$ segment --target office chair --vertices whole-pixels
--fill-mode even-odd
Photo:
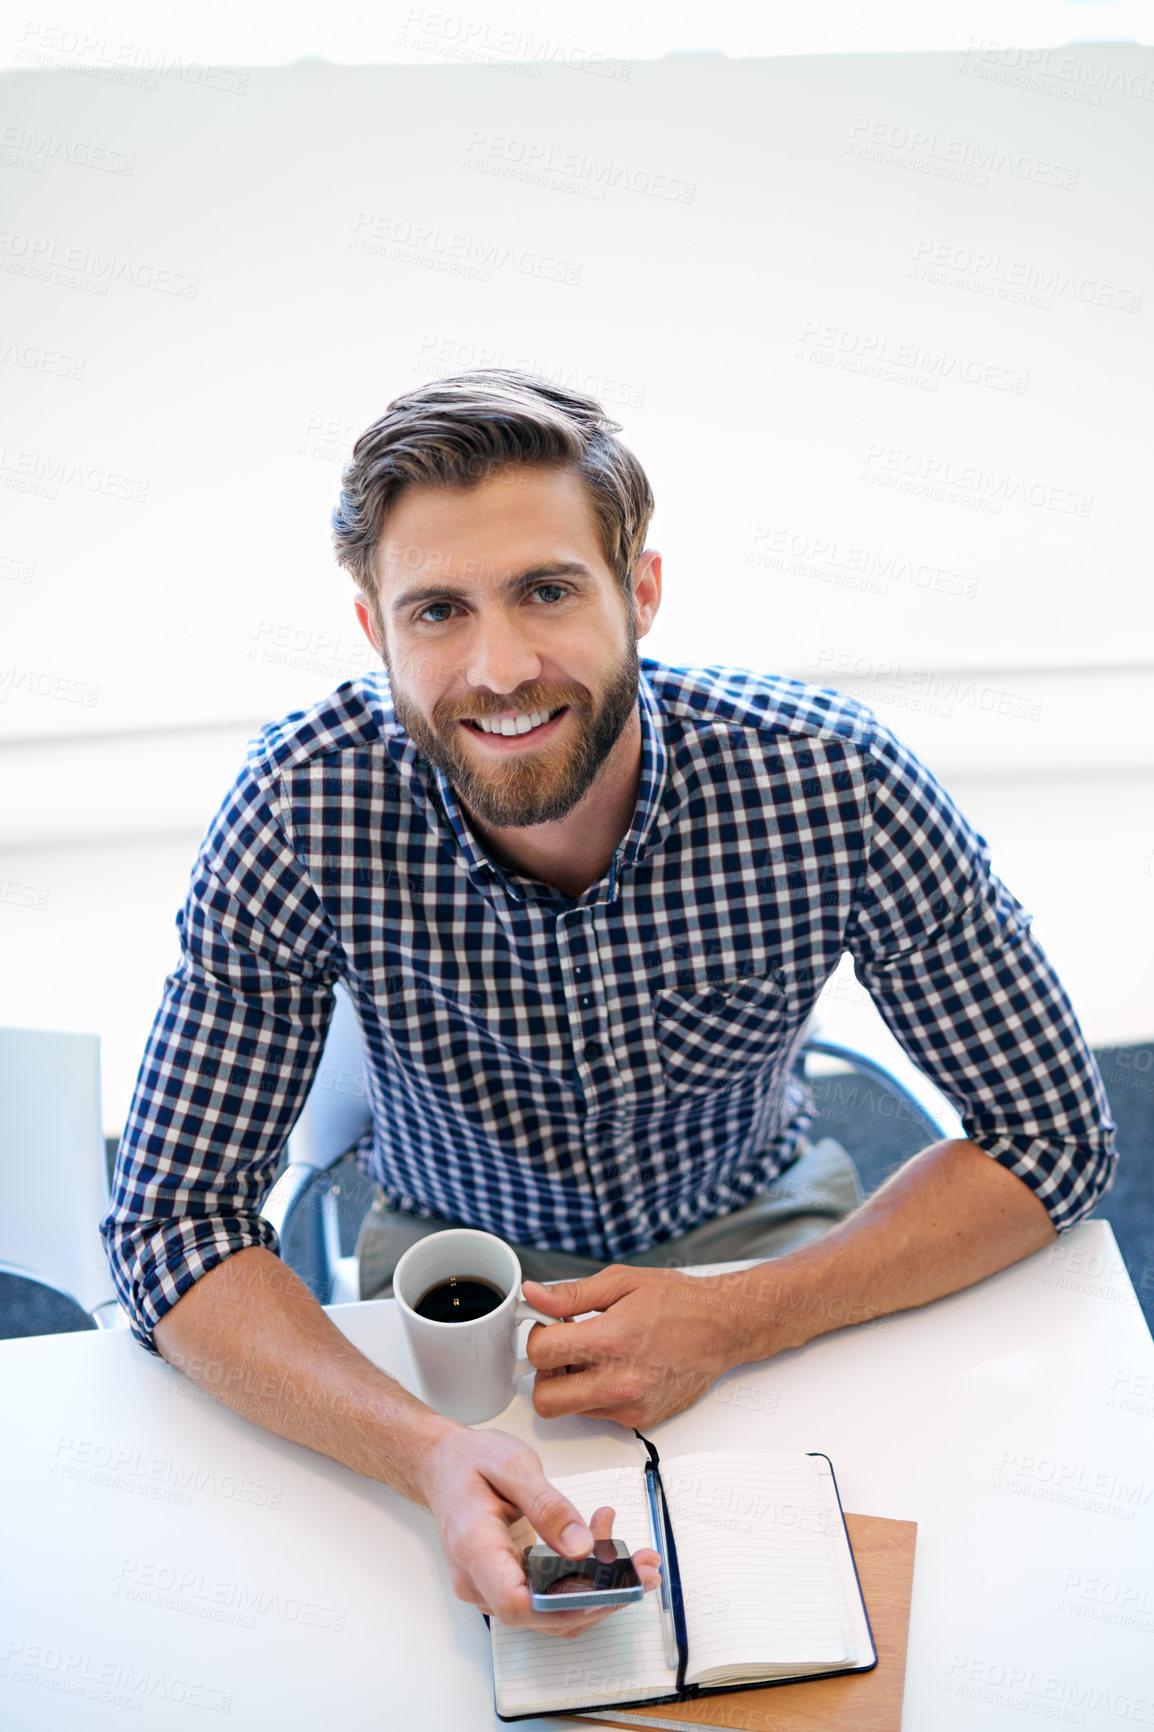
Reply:
[[[128,1326],[117,1300],[98,1226],[110,1203],[102,1124],[100,1082],[100,1040],[97,1034],[0,1027],[0,1271],[58,1292],[86,1311],[100,1329]]]

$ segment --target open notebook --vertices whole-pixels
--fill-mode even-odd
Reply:
[[[872,1668],[878,1661],[831,1465],[825,1455],[705,1452],[658,1460],[647,1443],[664,1498],[671,1604],[666,1610],[659,1591],[615,1612],[584,1636],[562,1642],[533,1630],[491,1625],[497,1713],[503,1719],[688,1699],[704,1693]],[[553,1482],[586,1514],[604,1503],[617,1510],[613,1533],[634,1549],[655,1544],[643,1457],[634,1466],[570,1476]],[[676,1639],[678,1665],[667,1662],[666,1622]]]

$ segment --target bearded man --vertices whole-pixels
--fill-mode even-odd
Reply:
[[[338,558],[356,580],[356,615],[384,665],[262,730],[202,844],[178,924],[182,945],[141,1064],[104,1232],[120,1296],[139,1340],[259,1423],[393,1487],[434,1514],[457,1593],[503,1621],[573,1635],[599,1614],[534,1614],[510,1526],[522,1512],[558,1551],[585,1556],[606,1512],[584,1517],[550,1485],[534,1450],[496,1429],[473,1431],[434,1412],[359,1354],[283,1262],[260,1203],[314,1078],[340,982],[360,1022],[374,1130],[358,1153],[379,1191],[361,1236],[362,1297],[386,1292],[397,1257],[421,1235],[458,1223],[497,1233],[517,1249],[532,1304],[557,1320],[529,1336],[539,1415],[589,1414],[640,1428],[687,1407],[729,1368],[960,1289],[1038,1250],[1088,1212],[1109,1187],[1114,1156],[1102,1083],[1063,989],[979,838],[932,775],[867,708],[838,693],[752,669],[671,666],[637,654],[661,604],[661,554],[645,545],[654,500],[644,472],[596,401],[530,376],[492,368],[431,383],[398,398],[356,442],[333,523]],[[962,1112],[965,1136],[926,1147],[863,1203],[852,1164],[835,1142],[810,1145],[797,1054],[821,987],[847,952],[897,1039]],[[681,1268],[756,1258],[707,1290]]]

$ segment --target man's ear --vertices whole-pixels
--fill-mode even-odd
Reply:
[[[642,637],[649,632],[660,606],[662,587],[661,553],[654,549],[646,549],[639,555],[634,571],[633,591],[637,636]]]
[[[367,602],[362,598],[357,598],[354,603],[355,612],[362,629],[378,656],[383,657],[383,647],[381,643]]]

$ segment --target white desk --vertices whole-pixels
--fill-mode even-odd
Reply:
[[[4,1420],[0,1450],[0,1723],[7,1732],[195,1728],[225,1721],[248,1732],[310,1732],[322,1722],[349,1731],[458,1732],[494,1726],[486,1634],[478,1613],[453,1599],[429,1518],[382,1487],[264,1432],[211,1401],[122,1333],[66,1335],[0,1343]],[[1109,1732],[1154,1720],[1154,1348],[1108,1225],[1094,1221],[976,1288],[903,1316],[832,1334],[764,1365],[731,1373],[693,1409],[654,1430],[663,1448],[823,1449],[832,1458],[846,1509],[919,1521],[904,1721],[905,1732],[961,1732],[1053,1722]],[[553,1473],[576,1472],[621,1449],[621,1428],[588,1421],[539,1422],[523,1393],[496,1423],[533,1440]],[[378,1363],[404,1378],[409,1367],[392,1301],[333,1308],[338,1326]]]

